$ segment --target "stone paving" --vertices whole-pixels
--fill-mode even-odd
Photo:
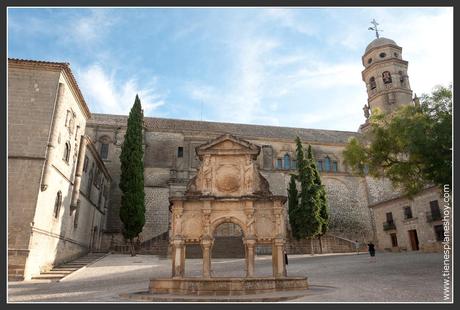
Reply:
[[[307,276],[312,291],[306,296],[288,302],[443,302],[443,296],[441,275],[442,265],[442,255],[438,253],[377,253],[376,263],[370,263],[368,253],[332,255],[289,255],[288,275],[297,276]],[[146,291],[148,287],[149,279],[153,277],[169,277],[171,272],[170,260],[151,255],[140,255],[133,257],[128,255],[112,254],[65,278],[59,282],[53,282],[36,280],[20,282],[9,282],[8,302],[133,302],[120,298],[119,294]],[[244,259],[217,259],[212,261],[213,275],[218,276],[238,276],[244,274]],[[267,276],[271,274],[271,256],[258,256],[256,260],[256,276]],[[186,276],[198,276],[201,272],[201,259],[189,259],[186,265]]]

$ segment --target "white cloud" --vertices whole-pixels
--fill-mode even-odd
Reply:
[[[79,17],[68,22],[70,27],[66,27],[66,31],[62,34],[67,37],[70,33],[70,39],[85,43],[92,42],[100,38],[105,35],[109,32],[111,28],[117,21],[116,15],[111,12],[110,14],[107,10],[101,9],[91,9],[89,14]]]
[[[164,94],[159,93],[156,89],[156,79],[154,78],[149,81],[142,86],[134,78],[123,81],[118,81],[115,72],[109,74],[98,64],[94,64],[80,70],[76,70],[77,79],[84,95],[85,99],[90,106],[92,111],[102,113],[127,115],[133,105],[136,93],[139,95],[145,115],[147,115],[159,107],[165,104]]]
[[[296,10],[287,8],[272,8],[264,10],[264,16],[271,20],[271,22],[276,22],[278,25],[294,31],[300,33],[307,35],[312,35],[317,34],[318,31],[317,26],[307,20],[298,18],[299,17],[295,14],[300,11]]]
[[[404,31],[399,31],[392,37],[399,45],[403,47],[403,58],[409,61],[409,67],[408,72],[412,90],[417,93],[429,93],[435,85],[440,84],[446,85],[453,81],[453,9],[445,8],[435,15],[422,13],[411,16],[404,21],[407,27]]]

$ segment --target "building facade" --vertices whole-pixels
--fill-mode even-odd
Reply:
[[[378,248],[382,250],[398,252],[403,251],[416,251],[420,250],[426,252],[440,251],[444,240],[444,228],[442,206],[442,201],[440,198],[440,190],[436,187],[431,187],[418,194],[412,199],[405,197],[400,197],[386,201],[381,202],[370,206],[373,210],[376,226],[376,235],[378,242]]]
[[[110,176],[89,138],[84,135],[87,121],[91,115],[70,69],[69,64],[18,60],[10,59],[8,63],[8,274],[10,279],[28,279],[60,263],[80,256],[92,249],[98,249],[104,227],[108,193],[104,188],[109,188]],[[85,163],[91,166],[96,176],[93,181],[82,172]],[[91,193],[83,190],[89,188]]]
[[[121,192],[119,188],[121,147],[126,129],[127,116],[90,113],[68,64],[10,59],[8,63],[8,198],[8,265],[10,278],[28,278],[55,265],[93,250],[109,250],[125,244],[119,215]],[[396,107],[413,103],[408,74],[408,62],[402,59],[402,49],[392,40],[378,37],[368,45],[362,58],[364,68],[362,75],[368,94],[368,102],[364,108],[365,121],[357,132],[251,125],[144,117],[144,176],[146,212],[146,221],[141,237],[144,244],[161,236],[168,237],[171,219],[169,198],[182,196],[190,180],[196,175],[199,161],[196,151],[197,147],[224,134],[230,134],[254,144],[262,150],[255,163],[274,195],[286,195],[290,176],[296,170],[295,139],[298,135],[305,145],[311,144],[327,195],[331,217],[329,233],[322,248],[330,252],[352,249],[352,242],[374,240],[380,249],[430,250],[440,248],[438,220],[425,221],[427,206],[440,195],[434,190],[425,191],[410,201],[393,188],[389,180],[355,176],[344,163],[342,153],[349,139],[367,129],[369,115],[377,110],[390,114]],[[238,227],[224,226],[216,233],[220,237],[237,237],[242,234]],[[292,253],[303,253],[311,248],[304,243],[289,241],[286,248]],[[404,218],[408,213],[406,206],[410,206],[414,218]],[[387,213],[392,213],[393,227],[389,224]]]

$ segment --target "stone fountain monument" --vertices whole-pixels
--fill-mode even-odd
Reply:
[[[197,174],[189,183],[184,196],[170,198],[172,215],[171,222],[171,238],[172,278],[151,279],[149,288],[150,294],[154,294],[217,295],[241,295],[290,290],[306,290],[308,286],[306,277],[287,277],[284,256],[284,250],[286,239],[286,210],[284,206],[287,198],[270,193],[268,181],[261,175],[255,162],[260,152],[260,147],[233,136],[226,134],[196,148],[196,152],[201,162]],[[241,278],[219,277],[212,277],[211,251],[214,241],[214,231],[221,223],[234,223],[242,228],[245,251],[246,276]],[[188,244],[201,244],[203,261],[201,277],[185,277],[185,250]],[[255,249],[256,245],[272,245],[272,275],[267,277],[255,277]]]

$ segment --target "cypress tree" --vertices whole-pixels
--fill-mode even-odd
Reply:
[[[320,251],[322,254],[322,246],[321,237],[327,233],[329,222],[329,213],[327,200],[326,193],[324,186],[321,181],[320,175],[317,168],[316,163],[313,157],[310,144],[309,146],[308,153],[308,158],[311,164],[311,168],[313,172],[313,181],[315,185],[315,189],[318,201],[319,214],[320,222],[319,229],[317,234],[320,246]]]
[[[298,200],[297,207],[295,207],[295,201],[290,201],[289,206],[289,218],[294,238],[298,240],[309,237],[313,237],[317,235],[320,229],[319,203],[319,199],[316,193],[316,188],[314,176],[314,172],[312,168],[312,164],[309,156],[305,156],[303,147],[300,138],[296,137],[296,152],[298,172],[297,180],[299,180],[301,187],[300,193],[298,195]],[[293,194],[293,177],[291,177],[291,181],[289,189]],[[308,151],[311,152],[311,146]],[[312,254],[313,252],[313,243],[312,246]]]
[[[144,169],[142,140],[143,120],[143,112],[138,94],[136,96],[135,101],[128,118],[126,131],[123,144],[121,148],[120,163],[121,161],[121,173],[119,186],[122,192],[120,214],[120,218],[124,225],[123,233],[124,237],[130,241],[131,255],[135,257],[134,238],[139,236],[145,223],[145,207],[144,202],[145,198],[144,187]]]
[[[315,166],[312,154],[311,145],[309,145],[305,162],[304,178],[305,186],[307,194],[305,203],[302,203],[306,217],[305,224],[305,236],[311,238],[311,252],[313,255],[313,237],[317,236],[321,231],[321,227],[322,221],[320,215],[320,199],[318,191],[318,187],[315,181],[315,175],[313,167]]]
[[[297,236],[298,234],[297,230],[297,226],[295,222],[297,215],[299,203],[298,199],[299,199],[298,195],[299,195],[297,188],[296,177],[295,175],[291,174],[288,190],[288,208],[289,220],[291,228],[291,231],[293,236]]]

